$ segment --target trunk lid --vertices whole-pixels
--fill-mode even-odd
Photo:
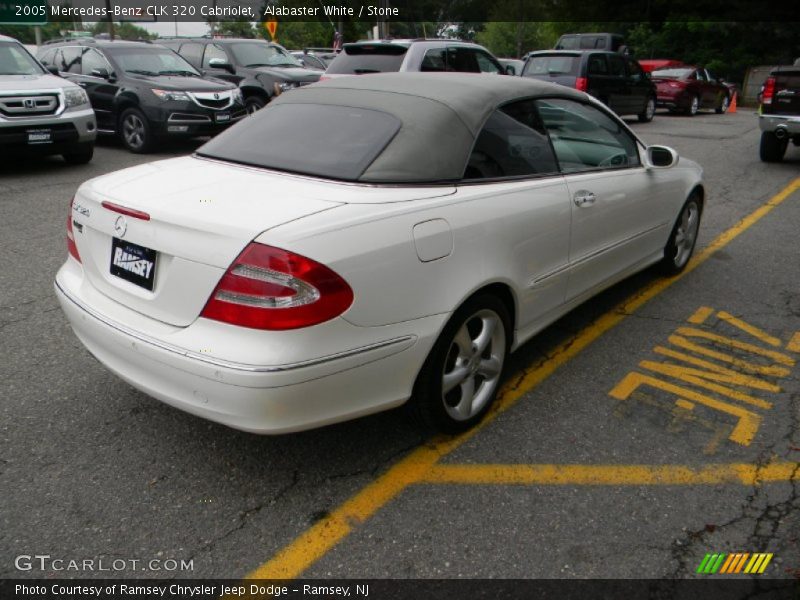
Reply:
[[[310,197],[297,184],[277,175],[187,157],[141,165],[92,180],[80,188],[73,203],[72,216],[76,225],[74,234],[86,276],[93,287],[131,309],[172,325],[186,326],[196,319],[225,270],[251,240],[266,229],[340,205],[333,201]],[[112,258],[124,263],[125,255],[112,254],[112,238],[155,251],[151,291],[134,282],[116,266],[117,275],[112,274]],[[149,220],[123,214],[103,206],[103,202],[146,213]]]
[[[88,181],[76,193],[71,212],[75,240],[88,283],[110,298],[145,315],[175,326],[187,326],[195,320],[224,272],[250,241],[266,230],[319,212],[334,209],[357,197],[363,202],[388,202],[451,194],[450,188],[422,188],[418,191],[361,187],[355,194],[352,185],[298,177],[194,157],[183,157],[136,166]],[[131,275],[143,261],[152,264]]]

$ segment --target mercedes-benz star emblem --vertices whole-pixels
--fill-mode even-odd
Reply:
[[[125,234],[127,230],[127,222],[124,216],[118,216],[115,222],[114,226],[114,230],[116,234],[121,239]]]

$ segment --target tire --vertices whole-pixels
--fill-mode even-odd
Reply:
[[[68,151],[62,154],[64,159],[68,164],[77,165],[89,163],[93,157],[94,147],[94,143],[85,143],[83,144],[77,144]]]
[[[685,114],[689,116],[693,116],[697,114],[700,104],[700,98],[696,95],[692,95],[689,104],[685,110]]]
[[[656,98],[651,96],[648,99],[642,112],[637,115],[639,122],[648,122],[652,121],[655,114],[656,106]]]
[[[245,101],[245,107],[247,111],[248,115],[252,115],[259,110],[265,106],[267,102],[259,96],[248,96]]]
[[[788,139],[780,140],[771,132],[762,132],[760,144],[760,159],[764,162],[779,162],[782,160],[788,145]]]
[[[128,108],[121,113],[119,120],[119,126],[118,130],[123,145],[131,152],[140,154],[149,152],[152,148],[154,141],[151,127],[145,115],[138,108]]]
[[[505,304],[494,295],[486,293],[474,296],[458,309],[443,330],[433,347],[416,380],[412,397],[406,406],[412,416],[425,427],[446,433],[457,433],[469,429],[481,420],[495,400],[510,344],[511,321]],[[451,386],[444,392],[444,385]],[[465,393],[470,395],[467,401]]]
[[[664,255],[660,264],[662,272],[667,275],[676,275],[685,269],[694,251],[702,213],[702,205],[698,194],[693,192],[682,207],[664,250]]]
[[[729,106],[730,98],[726,93],[720,101],[720,105],[717,107],[715,109],[716,114],[723,114],[727,112]]]

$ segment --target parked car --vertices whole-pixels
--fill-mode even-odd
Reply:
[[[327,68],[327,63],[323,60],[314,54],[303,51],[290,51],[290,54],[300,62],[303,67],[311,69],[315,69],[323,71]]]
[[[505,70],[507,74],[520,76],[524,67],[525,61],[520,59],[498,58],[497,60]]]
[[[393,73],[331,80],[281,95],[262,111],[205,144],[193,155],[142,165],[86,181],[75,194],[68,223],[68,258],[56,276],[56,295],[77,336],[98,360],[134,387],[182,410],[243,430],[272,434],[312,428],[409,403],[409,409],[427,423],[449,432],[464,430],[479,421],[493,402],[508,354],[548,324],[608,286],[650,265],[659,264],[668,274],[683,270],[692,255],[704,202],[701,168],[667,147],[647,146],[613,113],[586,94],[524,78]]]
[[[0,153],[6,156],[61,154],[67,163],[79,164],[89,162],[92,158],[97,131],[95,115],[86,94],[80,87],[49,72],[15,39],[0,35]]]
[[[638,63],[645,72],[650,73],[655,70],[660,69],[665,69],[685,66],[683,62],[679,60],[667,59],[646,59],[642,60],[638,60]]]
[[[345,44],[342,51],[329,66],[323,78],[325,79],[346,75],[372,74],[382,72],[442,72],[447,71],[498,74],[507,74],[505,70],[498,61],[488,50],[474,43],[439,39],[435,40],[399,40],[367,41]]]
[[[225,80],[238,85],[242,92],[248,113],[252,113],[263,107],[274,97],[280,93],[318,81],[321,74],[319,70],[308,69],[280,45],[262,40],[230,38],[178,38],[159,40],[159,43],[176,51],[205,75]]]
[[[778,162],[783,159],[790,139],[795,146],[800,146],[800,58],[791,66],[779,67],[771,71],[764,85],[759,113],[759,125],[761,130],[760,155],[761,160],[767,162]]]
[[[681,112],[692,117],[701,109],[713,109],[716,113],[721,114],[726,112],[730,102],[731,92],[728,86],[704,68],[695,66],[682,66],[654,70],[650,75],[656,86],[658,99],[657,106],[667,108],[673,112]]]
[[[86,91],[96,113],[99,133],[118,135],[126,148],[135,154],[151,151],[160,139],[215,135],[246,115],[239,90],[228,82],[204,77],[182,58],[170,50],[151,43],[87,39],[83,38],[41,46],[39,57],[43,64],[60,72],[65,79],[77,83]]]
[[[299,60],[308,68],[316,68],[324,71],[336,57],[340,51],[332,48],[306,48],[301,51],[291,51],[292,56]]]
[[[656,88],[638,64],[633,58],[615,52],[599,51],[562,51],[549,50],[529,53],[521,76],[559,84],[586,92],[597,98],[619,115],[636,115],[641,122],[650,122],[654,117],[656,105]]]
[[[565,34],[560,37],[556,43],[554,49],[559,50],[604,50],[628,54],[628,49],[625,44],[623,36],[619,34],[603,33],[578,33],[576,34]]]

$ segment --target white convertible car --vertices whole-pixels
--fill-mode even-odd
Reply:
[[[203,145],[194,155],[141,165],[87,181],[74,195],[67,222],[68,258],[56,276],[56,294],[78,338],[108,369],[143,392],[188,412],[243,430],[261,433],[293,432],[406,404],[425,422],[449,433],[465,429],[479,421],[494,400],[507,354],[560,316],[608,286],[656,262],[669,274],[683,270],[693,252],[705,195],[700,167],[668,148],[644,145],[616,116],[584,93],[530,79],[452,74],[379,74],[337,79],[283,94],[258,114]]]

